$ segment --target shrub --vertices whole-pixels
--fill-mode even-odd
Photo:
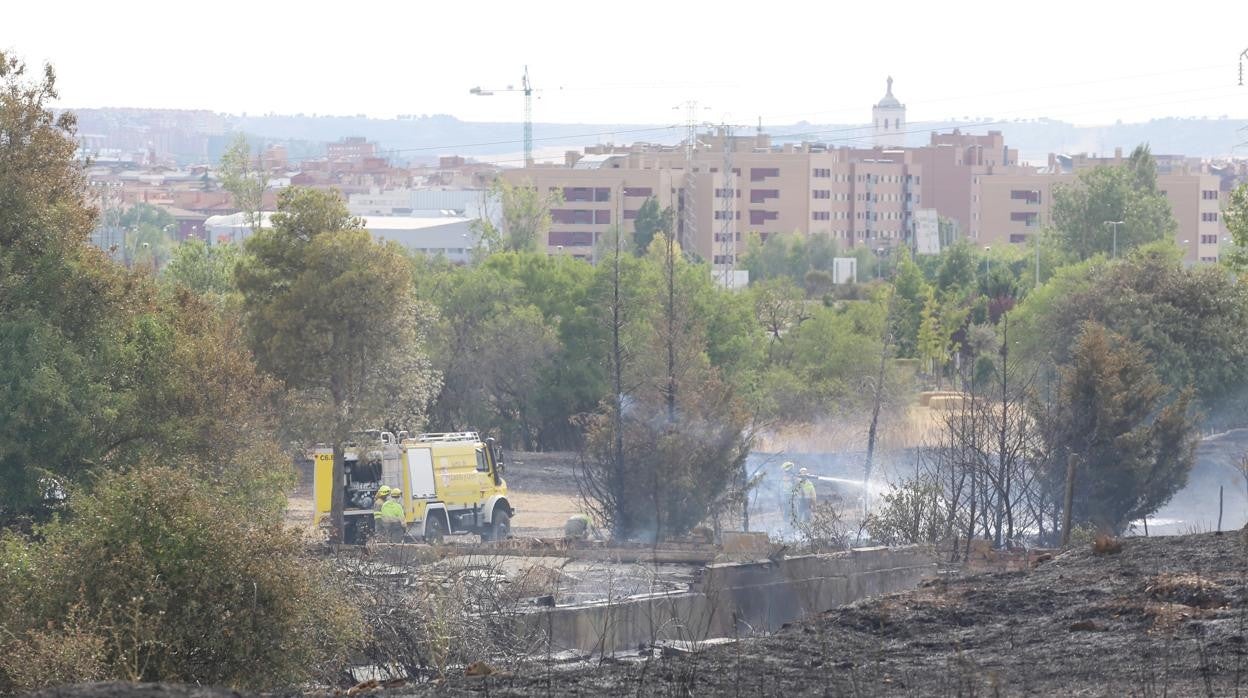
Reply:
[[[928,478],[920,477],[905,481],[882,496],[881,501],[865,519],[864,526],[873,543],[887,545],[938,543],[948,529],[948,521],[945,515],[947,507],[940,485]]]
[[[90,493],[73,493],[64,518],[37,528],[32,539],[9,534],[0,547],[0,581],[10,598],[0,612],[0,689],[30,689],[42,685],[98,679],[200,683],[254,689],[293,685],[337,671],[363,636],[359,613],[322,565],[304,557],[298,535],[282,528],[279,516],[247,504],[181,471],[157,467],[104,475]]]

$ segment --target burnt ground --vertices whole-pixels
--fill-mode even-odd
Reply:
[[[442,695],[741,695],[762,696],[818,694],[868,696],[1076,695],[1081,696],[1235,695],[1241,690],[1248,694],[1246,564],[1244,538],[1238,533],[1126,539],[1118,552],[1097,553],[1088,546],[1061,554],[1029,571],[943,577],[912,591],[867,600],[826,612],[771,636],[711,646],[693,654],[672,654],[559,668],[538,665],[484,678],[457,676],[429,691]]]

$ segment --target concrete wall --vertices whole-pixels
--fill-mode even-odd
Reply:
[[[660,640],[694,642],[720,637],[740,637],[778,630],[783,624],[869,596],[910,589],[935,572],[936,558],[930,550],[915,548],[896,549],[872,548],[832,554],[801,556],[778,561],[714,564],[705,568],[701,581],[690,591],[631,597],[593,604],[536,610],[521,617],[521,630],[529,636],[549,638],[551,653],[570,649],[606,653],[631,649]]]

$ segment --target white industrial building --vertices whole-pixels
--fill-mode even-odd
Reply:
[[[376,239],[394,241],[410,250],[431,255],[443,255],[452,262],[465,263],[469,261],[476,237],[471,228],[474,218],[447,215],[432,217],[386,216],[363,216],[364,226]],[[246,213],[239,213],[210,217],[203,223],[211,244],[240,243],[252,234],[252,230]],[[261,216],[261,228],[269,228],[271,212],[263,212]]]

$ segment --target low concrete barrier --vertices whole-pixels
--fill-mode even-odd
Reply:
[[[551,653],[570,649],[606,653],[628,650],[659,641],[697,642],[718,637],[737,637],[775,631],[786,623],[866,597],[914,588],[923,579],[936,573],[936,555],[925,548],[869,548],[837,553],[800,556],[771,561],[711,564],[705,568],[701,579],[691,590],[613,599],[590,604],[535,610],[520,617],[522,631],[533,637],[548,637]]]

